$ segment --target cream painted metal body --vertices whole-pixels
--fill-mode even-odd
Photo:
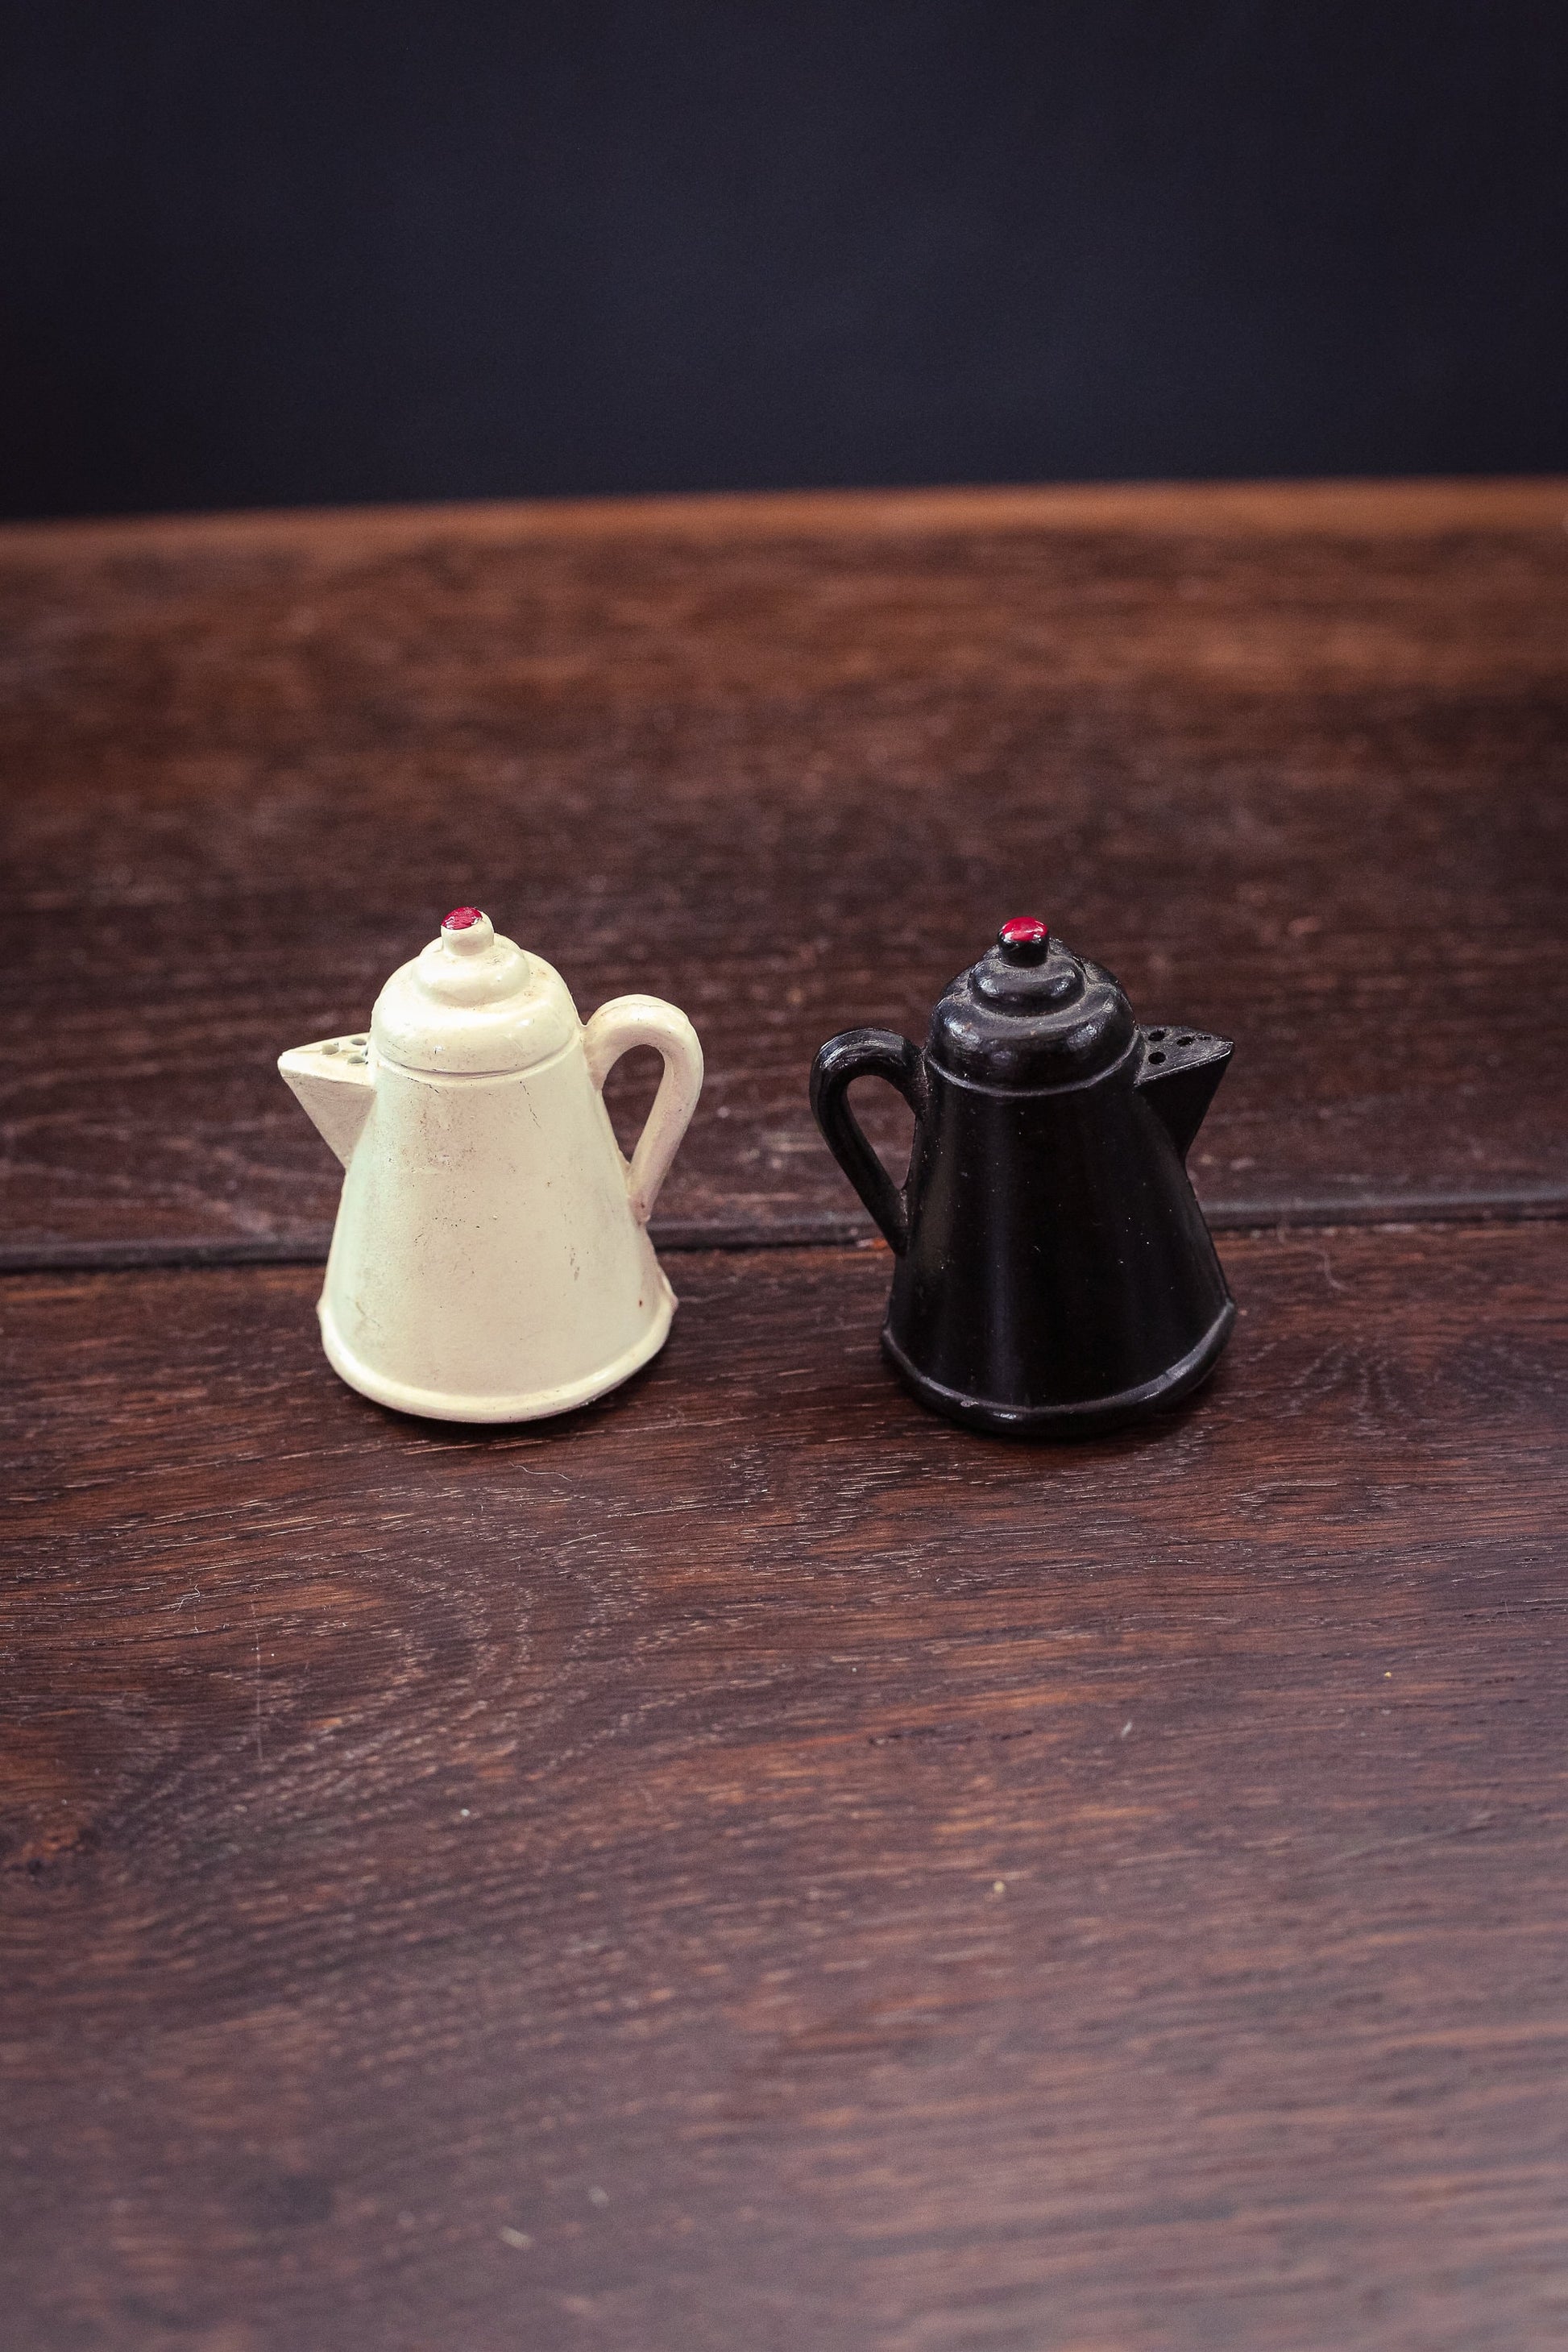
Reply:
[[[647,1216],[696,1103],[702,1075],[701,1047],[685,1014],[650,996],[615,999],[583,1025],[559,973],[495,934],[476,910],[458,909],[433,944],[386,984],[366,1036],[332,1040],[282,1055],[279,1068],[347,1169],[319,1313],[327,1356],[344,1380],[369,1397],[405,1412],[449,1420],[506,1422],[542,1417],[581,1405],[625,1380],[664,1344],[676,1301],[645,1230]],[[605,1074],[623,1052],[652,1044],[666,1064],[658,1097],[629,1166],[617,1146],[601,1095]]]

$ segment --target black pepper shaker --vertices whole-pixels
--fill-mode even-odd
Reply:
[[[935,1008],[924,1052],[892,1031],[850,1029],[822,1046],[811,1074],[811,1105],[826,1140],[895,1253],[894,1282],[881,1343],[891,1364],[921,1402],[984,1431],[1064,1439],[1096,1433],[1141,1419],[1191,1391],[1213,1370],[1237,1312],[1185,1169],[1185,1157],[1232,1054],[1231,1041],[1173,1026],[1142,1029],[1112,974],[1064,947],[1037,918],[1018,918],[1004,925],[995,946],[951,983]],[[916,1121],[908,1181],[897,1188],[855,1119],[847,1089],[864,1076],[883,1076],[906,1097]]]

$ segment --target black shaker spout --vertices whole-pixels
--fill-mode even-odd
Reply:
[[[1171,1026],[1146,1028],[1142,1033],[1142,1068],[1134,1082],[1137,1091],[1159,1115],[1184,1161],[1200,1128],[1233,1053],[1233,1041],[1212,1034]]]

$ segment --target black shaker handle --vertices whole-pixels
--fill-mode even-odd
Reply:
[[[810,1083],[811,1108],[830,1150],[894,1251],[902,1255],[909,1243],[907,1188],[897,1187],[855,1118],[847,1098],[848,1087],[858,1077],[880,1076],[899,1090],[919,1122],[927,1101],[925,1074],[921,1051],[904,1036],[891,1031],[862,1028],[843,1032],[822,1045],[814,1063]]]

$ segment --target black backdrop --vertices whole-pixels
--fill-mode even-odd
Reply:
[[[497,5],[487,0],[11,1],[0,89],[6,288],[0,355],[0,510],[16,515],[321,501],[816,484],[1329,472],[1546,469],[1568,464],[1565,302],[1568,5],[1487,0],[849,0]]]

